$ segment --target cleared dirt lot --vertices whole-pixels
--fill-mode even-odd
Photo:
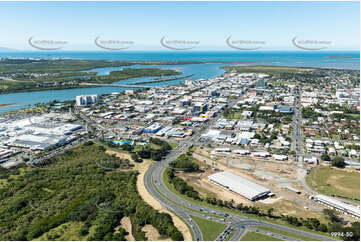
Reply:
[[[167,237],[162,237],[155,228],[151,225],[145,225],[142,229],[143,233],[144,231],[145,233],[146,238],[150,241],[171,241],[171,239]]]
[[[131,158],[130,154],[126,153],[118,152],[111,150],[107,150],[106,153],[110,155],[114,155],[113,154],[117,156],[118,158],[122,159],[126,159],[130,160],[133,164],[135,164]]]
[[[203,163],[205,169],[211,168],[221,170],[228,171],[241,176],[254,182],[269,188],[276,194],[280,191],[280,184],[287,183],[293,183],[297,182],[297,172],[296,168],[288,164],[269,163],[264,161],[254,161],[250,159],[246,158],[238,158],[237,161],[241,164],[245,164],[247,165],[246,169],[237,168],[233,166],[229,165],[229,161],[223,157],[220,159],[211,159],[206,149],[199,149],[199,148],[193,153],[193,157]],[[197,152],[200,150],[200,153]],[[234,160],[232,157],[232,161]]]
[[[214,156],[210,154],[211,149],[207,148],[199,148],[198,146],[193,155],[197,159],[207,164],[218,168],[225,167],[233,170],[236,172],[241,172],[246,175],[252,174],[255,177],[253,178],[261,181],[266,179],[269,180],[273,179],[281,181],[297,180],[296,167],[291,165],[289,161],[282,162],[276,161],[271,158],[262,160],[260,159],[247,156],[241,157],[228,156],[224,157],[220,156]]]
[[[207,192],[212,192],[219,199],[229,200],[232,199],[237,203],[242,203],[246,205],[254,205],[266,210],[269,208],[274,208],[277,214],[285,214],[303,217],[315,217],[323,221],[325,220],[323,215],[321,206],[312,202],[303,191],[299,181],[298,170],[296,166],[279,162],[274,162],[273,160],[265,161],[254,159],[247,157],[228,158],[224,157],[211,157],[210,149],[203,147],[201,150],[198,146],[193,153],[193,157],[200,161],[200,166],[203,166],[205,172],[201,174],[180,174],[178,175],[197,188],[200,187]],[[208,175],[224,170],[231,172],[270,189],[277,196],[256,202],[252,202],[230,191],[208,181]],[[290,186],[303,192],[299,195],[285,189],[286,186]]]
[[[133,235],[132,234],[132,226],[131,221],[129,217],[123,217],[121,220],[121,227],[125,229],[128,233],[128,235],[124,238],[128,241],[135,241],[135,239]]]
[[[251,203],[249,200],[245,199],[239,195],[231,192],[213,183],[208,181],[208,176],[219,171],[212,171],[211,169],[207,169],[204,173],[188,173],[178,172],[176,175],[180,177],[185,180],[185,181],[191,185],[204,196],[213,196],[219,199],[226,200],[232,200],[232,199],[237,203],[241,203],[250,205]]]

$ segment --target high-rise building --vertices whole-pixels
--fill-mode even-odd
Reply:
[[[76,96],[76,105],[79,106],[87,106],[89,105],[98,103],[99,101],[98,95],[82,95],[80,96]]]
[[[193,81],[191,79],[187,79],[187,81],[186,79],[184,84],[188,86],[189,86],[193,84]]]

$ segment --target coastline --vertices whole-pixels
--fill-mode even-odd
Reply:
[[[47,103],[51,101],[50,98],[57,99],[58,96],[61,101],[73,100],[76,95],[91,94],[90,88],[95,90],[93,94],[108,94],[112,92],[118,92],[123,93],[125,89],[124,87],[119,88],[113,87],[104,87],[84,85],[77,85],[66,87],[62,86],[56,87],[45,87],[41,89],[35,89],[8,91],[0,94],[0,97],[4,97],[2,101],[4,104],[13,102],[11,100],[21,100],[21,101],[16,109],[8,108],[10,106],[3,106],[2,110],[0,110],[0,114],[6,113],[19,110],[29,106],[32,106],[37,103]],[[286,69],[315,70],[334,70],[338,71],[342,70],[349,71],[360,71],[341,68],[327,68],[309,67],[299,66],[301,67],[278,65],[253,65],[248,64],[234,65],[227,65],[225,61],[224,65],[220,65],[213,68],[213,72],[211,76],[219,76],[219,74],[215,73],[214,69],[218,70],[223,69],[224,73],[229,72],[232,66],[252,72],[253,71],[246,69],[263,68],[267,69],[274,68]],[[111,83],[116,83],[120,81],[126,81],[125,85],[136,85],[150,83],[165,83],[168,85],[180,84],[178,83],[166,83],[168,81],[146,81],[140,80],[133,83],[127,81],[137,77],[114,81]],[[202,75],[207,75],[208,71],[207,66],[203,66],[199,73],[195,72],[195,78],[203,78]],[[30,95],[36,97],[35,99],[30,97]],[[187,72],[182,72],[183,74],[187,74]],[[209,61],[205,65],[210,64]],[[98,88],[102,88],[102,90],[96,89]],[[183,77],[179,77],[181,80]],[[84,92],[83,94],[82,88]]]

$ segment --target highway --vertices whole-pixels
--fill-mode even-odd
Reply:
[[[215,240],[225,240],[227,236],[227,232],[232,230],[234,233],[231,239],[232,241],[239,240],[245,233],[244,228],[251,226],[261,226],[268,227],[287,232],[312,238],[316,240],[325,240],[323,241],[333,240],[328,237],[295,229],[285,226],[270,223],[259,220],[249,218],[228,212],[228,214],[220,210],[211,208],[191,202],[182,198],[168,189],[163,180],[163,175],[170,162],[176,159],[181,154],[187,151],[188,148],[197,143],[202,134],[218,120],[223,115],[219,114],[209,122],[201,126],[190,139],[184,142],[180,142],[178,146],[167,155],[165,159],[160,162],[156,163],[151,167],[147,171],[144,178],[145,186],[152,196],[156,199],[165,207],[177,214],[188,226],[190,228],[195,240],[203,240],[202,234],[198,226],[190,217],[190,215],[216,222],[226,224],[227,227]],[[229,106],[232,106],[242,98],[233,101]]]

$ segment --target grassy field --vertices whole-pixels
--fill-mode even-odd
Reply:
[[[326,195],[330,195],[334,194],[354,198],[358,198],[359,200],[360,194],[360,174],[357,172],[351,172],[344,170],[335,168],[327,167],[320,167],[317,169],[313,169],[307,177],[306,180],[309,186],[321,193]]]
[[[260,226],[257,228],[264,230],[272,232],[283,235],[288,236],[295,238],[300,239],[304,241],[314,241],[316,240],[305,236],[295,234],[283,231],[272,228]]]
[[[176,142],[166,142],[173,148],[171,149],[175,149],[178,145],[178,143]],[[153,143],[152,143],[150,144],[151,148],[155,149],[159,149],[162,147]],[[141,147],[138,146],[138,151]]]
[[[238,112],[235,112],[230,114],[225,118],[232,119],[242,119],[243,118],[242,113],[242,111]]]
[[[151,143],[150,146],[151,148],[156,149],[160,149],[161,147],[160,146],[153,143]],[[141,149],[140,146],[139,148]]]
[[[271,208],[275,208],[275,210],[274,214],[281,215],[281,214],[295,216],[301,218],[301,217],[305,219],[308,218],[315,218],[319,219],[321,223],[325,223],[326,224],[331,221],[323,214],[318,212],[312,211],[307,210],[307,214],[305,214],[305,210],[303,206],[299,204],[293,202],[293,201],[285,199],[280,199],[280,200],[270,204],[259,204],[260,208],[261,208],[265,211],[266,211]]]
[[[205,241],[214,241],[217,237],[226,227],[226,225],[219,223],[203,219],[193,216],[190,215],[193,220],[197,223],[202,233],[204,242]]]
[[[178,143],[176,142],[168,142],[168,144],[173,148],[171,149],[175,149],[178,145]]]
[[[275,238],[258,233],[254,232],[247,232],[245,236],[242,237],[240,241],[280,241],[280,240]]]

